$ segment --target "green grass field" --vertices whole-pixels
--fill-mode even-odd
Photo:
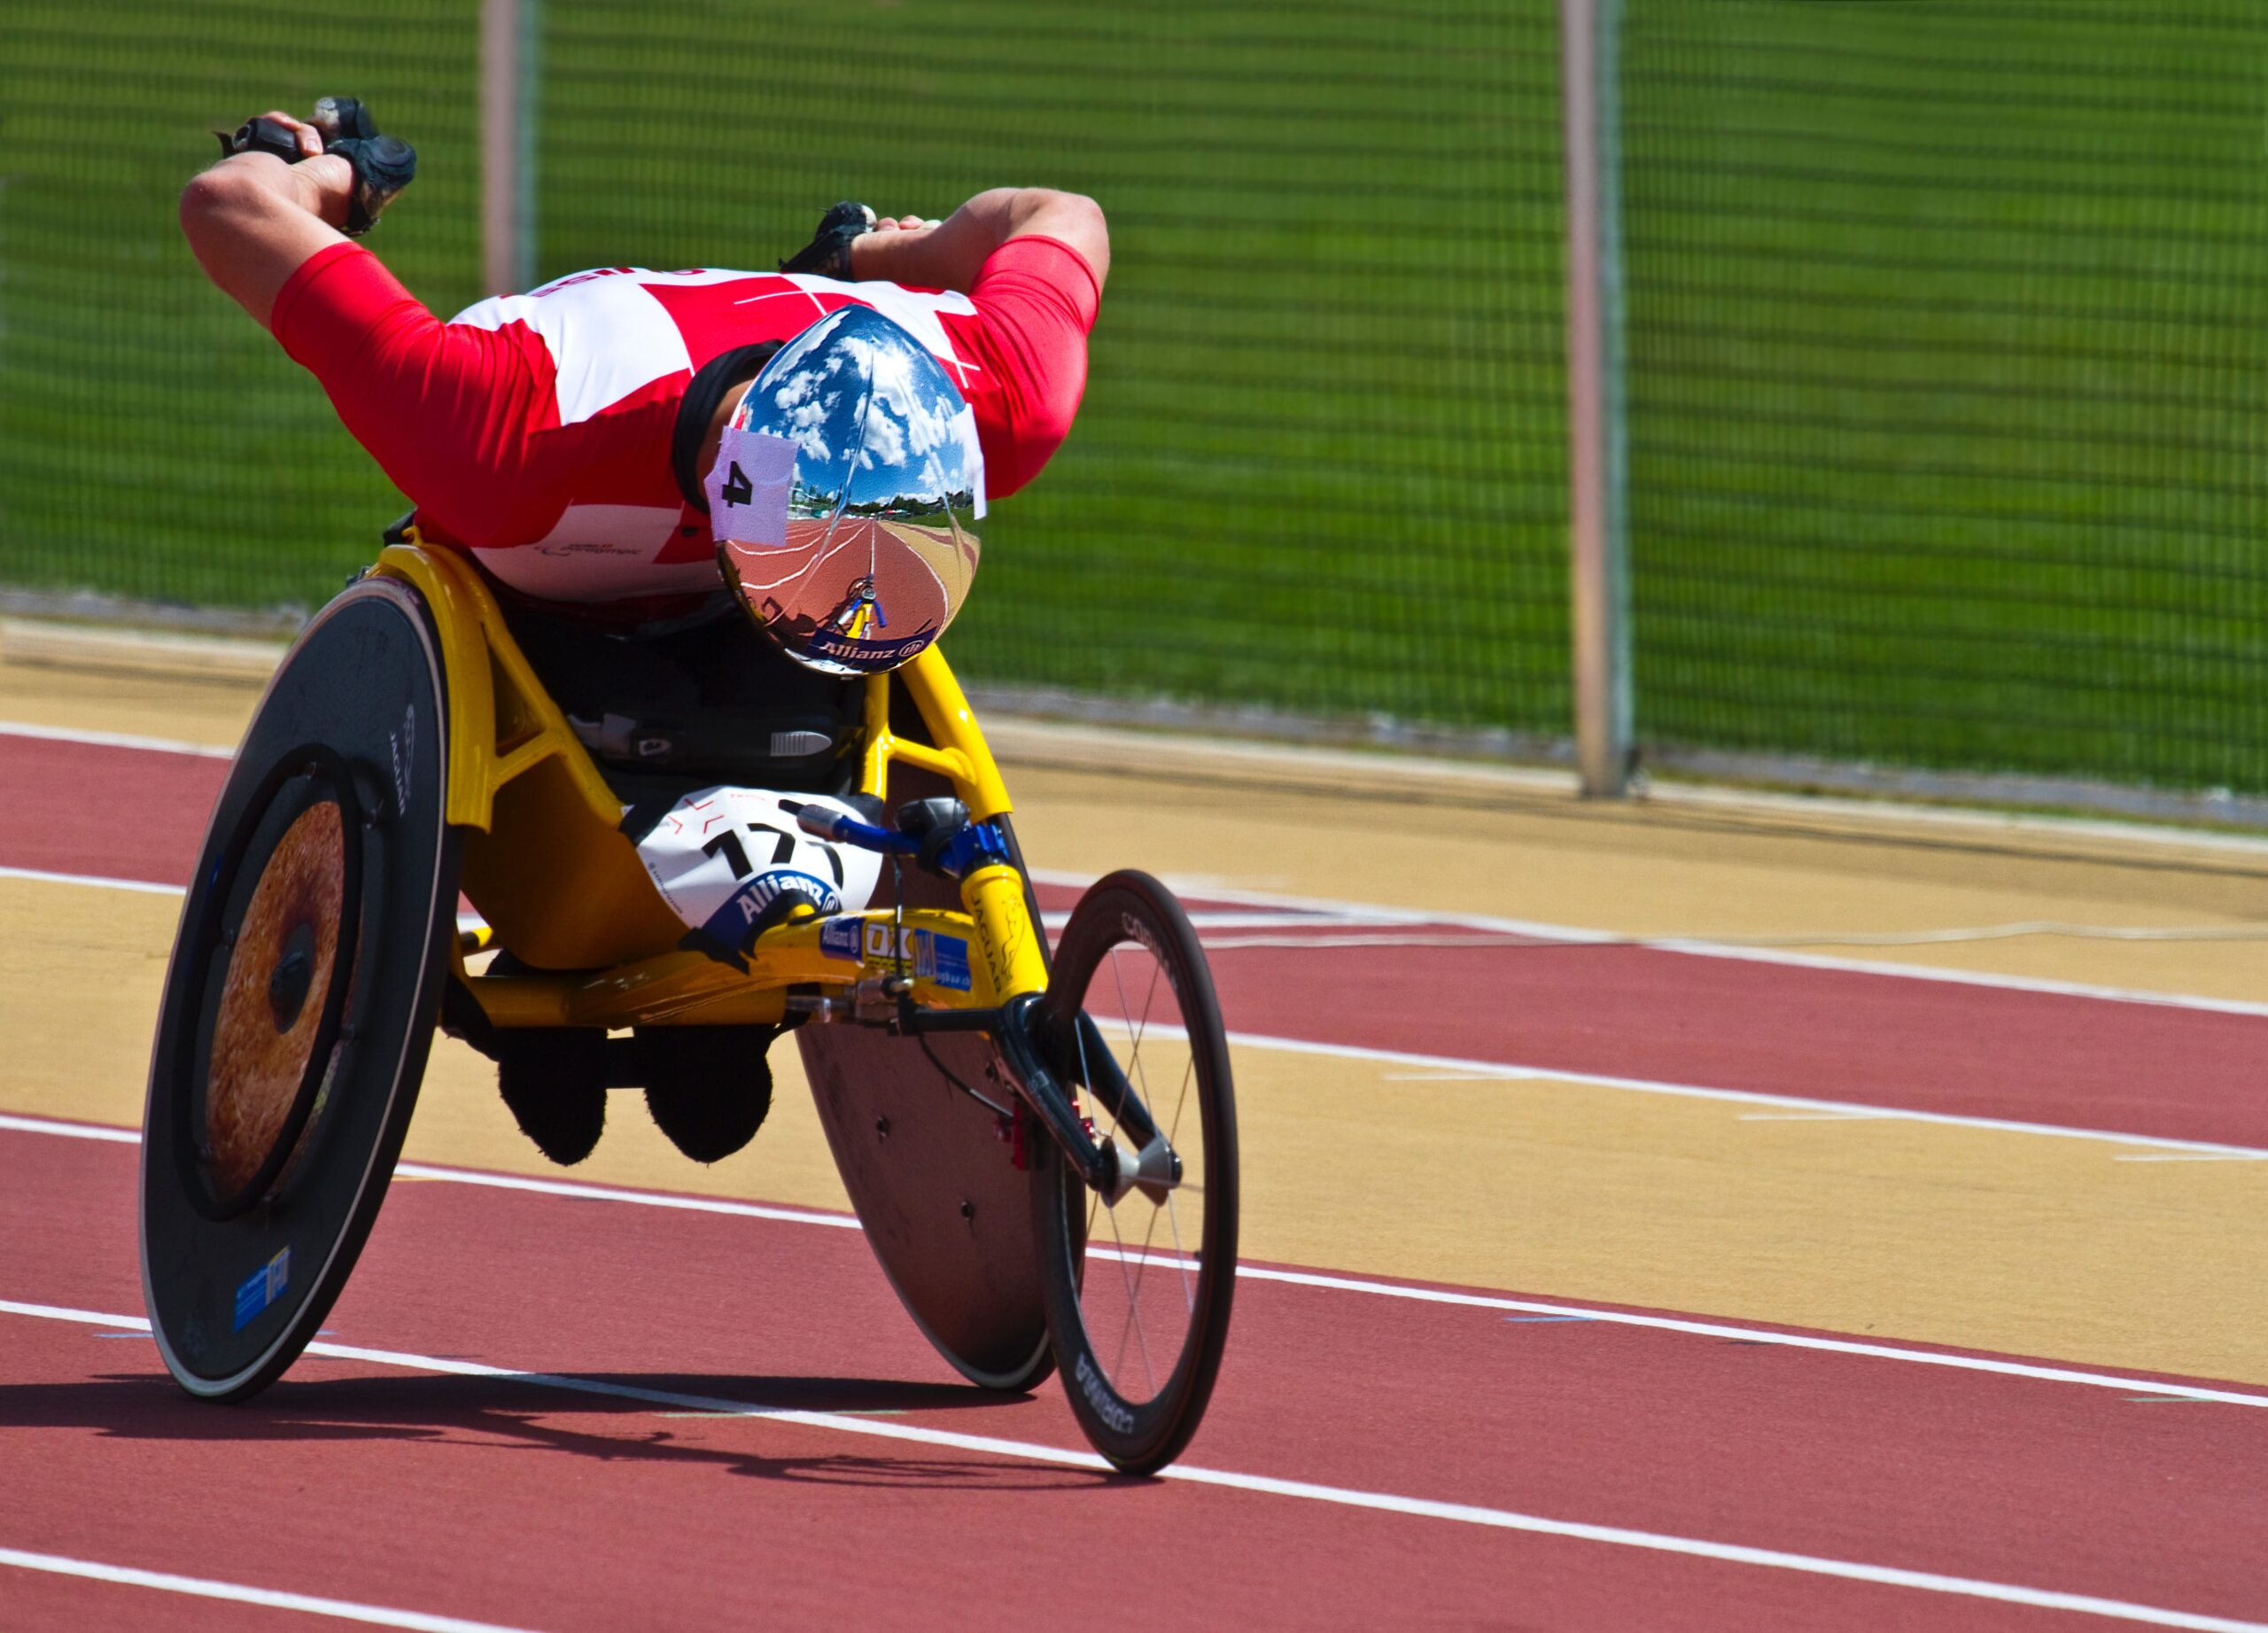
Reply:
[[[2149,13],[2107,0],[1627,0],[1623,84],[1631,520],[1641,735],[1651,743],[2268,790],[2268,725],[2256,701],[2268,566],[2262,557],[2264,115],[2256,7],[2216,0]],[[1031,182],[1091,191],[1111,212],[1116,261],[1078,430],[1040,481],[993,513],[983,583],[949,644],[976,678],[1456,726],[1564,733],[1568,719],[1557,36],[1553,0],[1379,7],[922,0],[833,6],[547,0],[538,199],[543,275],[597,264],[769,266],[836,197],[936,214],[981,186]],[[13,0],[0,34],[0,581],[255,606],[322,600],[400,504],[304,377],[196,274],[171,217],[207,127],[347,89],[421,146],[422,180],[372,243],[441,312],[477,296],[473,0],[407,0],[377,21],[309,18],[264,0],[194,24],[149,0],[97,8]],[[89,139],[90,107],[133,110]]]

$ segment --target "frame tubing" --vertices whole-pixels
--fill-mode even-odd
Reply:
[[[1575,727],[1582,791],[1588,797],[1619,797],[1627,791],[1634,758],[1625,503],[1627,466],[1623,416],[1622,292],[1619,182],[1618,38],[1621,0],[1560,0],[1568,233],[1568,385],[1573,658]]]
[[[1013,867],[995,863],[972,871],[961,883],[961,898],[974,922],[995,993],[1002,1003],[1017,995],[1044,991],[1047,983],[1047,969],[1037,943],[1038,929],[1029,910],[1022,875]]]

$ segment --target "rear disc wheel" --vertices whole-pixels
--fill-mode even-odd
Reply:
[[[352,1270],[381,1204],[406,1132],[438,1014],[456,899],[457,844],[444,818],[444,696],[438,654],[423,606],[404,586],[365,579],[319,613],[283,662],[260,704],[214,812],[186,899],[161,1003],[144,1123],[140,1222],[144,1291],[160,1356],[183,1389],[206,1400],[243,1400],[278,1377],[315,1336]]]

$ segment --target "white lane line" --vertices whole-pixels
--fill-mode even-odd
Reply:
[[[2146,1390],[2160,1396],[2268,1409],[2268,1395],[1964,1354],[1923,1349],[1821,1335],[1573,1304],[1375,1282],[1321,1273],[1239,1265],[1239,1278],[1398,1297],[1410,1300],[1574,1318],[1720,1339],[1970,1371],[2037,1380],[2123,1390]]]
[[[1803,953],[1782,949],[1733,946],[1699,940],[1668,938],[1643,942],[1647,949],[1692,956],[1738,960],[2236,1015],[2268,1016],[2268,1004],[2046,979]],[[1372,925],[1409,924],[1415,910],[1231,888],[1191,879],[1184,893],[1200,901],[1332,917]],[[1629,945],[1628,937],[1591,929],[1491,915],[1428,912],[1421,914],[1425,923],[1451,925],[1568,945]],[[228,758],[234,750],[170,739],[0,721],[0,735]],[[1083,889],[1099,875],[1078,871],[1033,868],[1029,875],[1037,884]]]
[[[27,722],[0,720],[0,737],[15,737],[223,759],[234,759],[236,749],[177,739],[88,729],[51,727]]]
[[[397,1165],[397,1177],[599,1201],[625,1202],[670,1209],[711,1213],[790,1223],[860,1230],[859,1221],[852,1215],[776,1207],[713,1198],[640,1191],[450,1168],[408,1162]]]
[[[1400,774],[1454,784],[1469,793],[1545,795],[1571,801],[1580,792],[1576,773],[1393,751],[1386,753],[1218,738],[1181,731],[1076,726],[1042,721],[1006,706],[998,714],[1003,761],[1023,760],[1053,770],[1092,770],[1091,763],[1064,765],[1046,753],[1068,745],[1123,759],[1130,746],[1244,768],[1261,762],[1326,778],[1335,785]],[[1643,813],[1650,805],[1708,806],[1751,814],[1759,811],[1810,819],[1848,817],[1885,820],[1894,824],[2043,836],[2054,838],[2106,838],[2161,848],[2195,849],[2268,856],[2268,836],[2203,830],[2140,819],[2079,818],[1997,809],[1988,805],[1938,805],[1886,796],[1777,793],[1736,783],[1658,779],[1644,796],[1620,803],[1622,810]],[[1876,836],[1893,844],[1903,836]]]
[[[2251,1016],[2268,1016],[2268,1004],[1984,972],[1804,953],[1779,948],[1739,946],[1686,937],[1638,938],[1584,927],[1456,912],[1425,912],[1424,921],[1572,946],[1635,945],[1651,952],[1938,983]],[[1204,881],[1168,879],[1176,890],[1199,903],[1334,915],[1347,921],[1379,925],[1406,923],[1416,910],[1225,887]],[[1084,888],[1095,875],[1036,868],[1029,873],[1035,883],[1065,888]]]
[[[1232,1031],[1229,1040],[1235,1046],[1415,1067],[1436,1081],[1554,1081],[1658,1094],[1786,1108],[1851,1119],[1899,1119],[1961,1127],[2145,1146],[2229,1158],[2268,1159],[2268,1150],[2226,1144],[1840,1101],[1505,1062],[1482,1061]],[[183,893],[180,886],[0,867],[0,877],[175,895]],[[2235,1013],[2268,1015],[2268,1005],[2241,1005],[2064,985],[2078,994]],[[1883,972],[1938,979],[1943,973],[1884,968]],[[1403,1080],[1419,1080],[1402,1074],[1390,1074]]]
[[[88,875],[12,867],[0,866],[0,878],[167,895],[177,897],[185,893],[183,886],[105,876]]]
[[[69,1122],[9,1114],[0,1114],[0,1131],[17,1131],[108,1142],[139,1145],[140,1138],[136,1130]]]
[[[503,1625],[279,1590],[0,1547],[0,1566],[253,1606],[281,1609],[423,1633],[525,1633]]]
[[[1556,1081],[1653,1093],[1782,1107],[1860,1117],[1898,1118],[1949,1125],[2107,1141],[2233,1156],[2268,1156],[2268,1151],[2224,1144],[1894,1108],[1584,1072],[1509,1062],[1488,1061],[1231,1031],[1229,1040],[1236,1046],[1418,1067],[1448,1080]],[[0,876],[176,895],[183,887],[0,867]],[[2232,1010],[2233,1007],[2203,1000],[2174,1000],[2145,995],[2146,1000]],[[2268,1006],[2233,1007],[2235,1012],[2268,1014]],[[2117,996],[2106,989],[2091,996]]]
[[[1563,1083],[1668,1096],[1788,1108],[1854,1119],[1899,1120],[1956,1127],[2080,1139],[2225,1156],[2268,1157],[2268,1150],[2221,1143],[1851,1102],[1585,1072],[1547,1067],[1442,1056],[1232,1031],[1228,1036],[1232,1046],[1410,1067],[1483,1081]]]
[[[1852,1110],[1826,1112],[1760,1113],[1740,1114],[1736,1120],[1744,1122],[1853,1122],[1898,1120],[1900,1114],[1895,1111],[1868,1111]]]
[[[1503,1080],[1501,1073],[1434,1071],[1431,1072],[1389,1072],[1382,1074],[1384,1082],[1477,1082]]]
[[[2268,1625],[2058,1590],[1851,1561],[1449,1502],[1177,1464],[1159,1472],[1159,1479],[1371,1511],[2012,1604],[2208,1633],[2268,1633]],[[1092,1452],[851,1415],[776,1408],[563,1374],[533,1372],[420,1355],[317,1342],[307,1353],[410,1371],[493,1379],[547,1388],[613,1397],[680,1411],[773,1420],[811,1428],[1099,1471],[1108,1466]],[[74,1309],[0,1301],[0,1314],[111,1326],[137,1325],[132,1318]]]
[[[1670,1316],[1432,1287],[1323,1272],[1239,1264],[1238,1279],[1424,1303],[1584,1319],[1686,1334],[1970,1371],[2036,1380],[2162,1394],[2245,1406],[2268,1407],[2268,1395],[2012,1360]],[[857,1230],[863,1228],[854,1215],[765,1206],[717,1198],[641,1191],[405,1163],[396,1173],[414,1178],[570,1198]],[[139,1144],[135,1131],[0,1115],[0,1130]],[[1122,1256],[1111,1248],[1091,1246],[1089,1253],[1113,1259]],[[1152,1262],[1176,1263],[1172,1255],[1153,1253]]]
[[[1341,930],[1374,928],[1379,921],[1301,911],[1216,910],[1200,907],[1187,910],[1192,927],[1201,931],[1267,929]],[[1068,909],[1043,911],[1043,926],[1052,932],[1062,930],[1068,924],[1071,914]],[[1403,914],[1387,922],[1413,929],[1422,928],[1434,921],[1423,915]],[[1225,945],[1278,945],[1273,940],[1258,939]],[[1313,945],[1346,945],[1341,937],[1335,937],[1317,941]],[[1469,936],[1461,938],[1456,945],[1489,945]],[[1310,945],[1298,938],[1285,938],[1280,945]],[[1216,944],[1208,939],[1208,947]]]
[[[2113,1160],[2123,1162],[2158,1162],[2256,1161],[2268,1160],[2268,1152],[2240,1151],[2181,1151],[2143,1154],[2120,1154]]]

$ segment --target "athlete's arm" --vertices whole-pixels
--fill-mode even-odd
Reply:
[[[277,296],[300,265],[329,245],[347,242],[343,232],[356,178],[346,158],[323,154],[320,135],[304,121],[273,111],[266,116],[292,130],[306,158],[295,165],[267,153],[245,152],[223,159],[192,180],[183,193],[179,215],[193,252],[211,280],[267,327]]]
[[[861,280],[885,280],[912,286],[967,291],[973,287],[987,258],[1005,243],[1018,237],[1037,236],[1059,239],[1080,255],[1093,274],[1098,293],[1108,273],[1109,246],[1107,222],[1099,205],[1083,195],[1043,189],[999,188],[975,196],[936,228],[907,229],[901,222],[883,218],[874,230],[851,241],[852,274]]]

